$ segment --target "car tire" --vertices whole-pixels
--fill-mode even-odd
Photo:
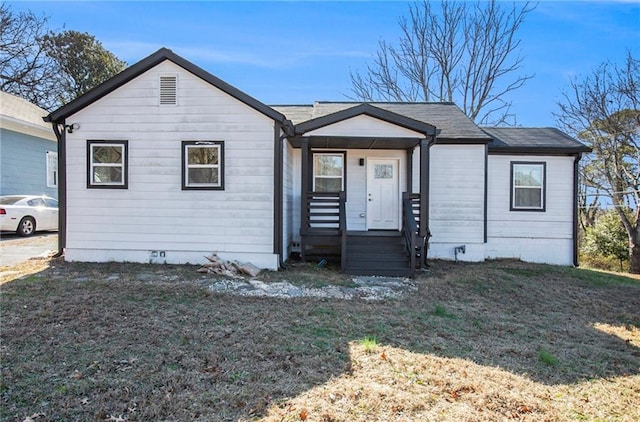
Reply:
[[[36,226],[35,221],[32,217],[24,217],[20,222],[17,229],[17,233],[21,236],[25,237],[30,236],[35,233]]]

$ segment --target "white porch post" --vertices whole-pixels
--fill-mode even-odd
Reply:
[[[429,152],[430,142],[426,139],[420,139],[420,184],[419,188],[420,198],[420,222],[419,233],[421,237],[427,236],[428,230],[428,224],[429,212],[428,208],[429,204],[428,198],[429,194],[429,177],[430,165],[429,161],[430,157]]]

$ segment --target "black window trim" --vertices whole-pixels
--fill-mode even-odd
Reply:
[[[189,141],[181,141],[181,180],[182,190],[205,190],[209,191],[214,190],[225,190],[225,162],[224,141],[220,140],[213,141],[211,140],[201,140],[197,141],[191,140]],[[200,145],[202,146],[217,145],[219,149],[219,186],[189,186],[187,183],[187,165],[186,160],[187,156],[186,154],[187,146],[191,145]]]
[[[128,140],[87,140],[87,160],[86,164],[87,168],[87,189],[128,189],[128,169],[129,165],[128,160]],[[123,148],[123,184],[97,184],[93,183],[91,159],[93,145],[121,145]]]
[[[519,211],[532,212],[546,212],[546,197],[547,187],[546,189],[547,181],[546,162],[542,161],[510,161],[510,211],[514,211],[521,212]],[[536,208],[514,207],[514,165],[537,165],[542,166],[542,208]]]
[[[343,178],[342,189],[346,194],[347,188],[347,152],[344,150],[312,150],[310,156],[311,164],[310,162],[311,174],[310,189],[313,190],[315,189],[315,154],[334,155],[343,155]]]

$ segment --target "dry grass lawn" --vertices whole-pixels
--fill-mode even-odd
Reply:
[[[196,273],[194,267],[117,264],[77,264],[41,260],[16,268],[0,268],[1,343],[0,348],[0,421],[188,421],[412,421],[545,420],[640,421],[640,282],[629,277],[585,270],[499,261],[480,264],[433,263],[429,272],[416,278],[418,291],[403,299],[378,302],[327,300],[305,298],[285,299],[242,297],[210,293],[205,286],[212,281]],[[304,284],[321,280],[345,281],[328,270],[296,270],[280,273],[277,278]]]

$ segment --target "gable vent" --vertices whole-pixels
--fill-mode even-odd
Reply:
[[[160,105],[177,105],[177,75],[165,75],[160,77]]]

